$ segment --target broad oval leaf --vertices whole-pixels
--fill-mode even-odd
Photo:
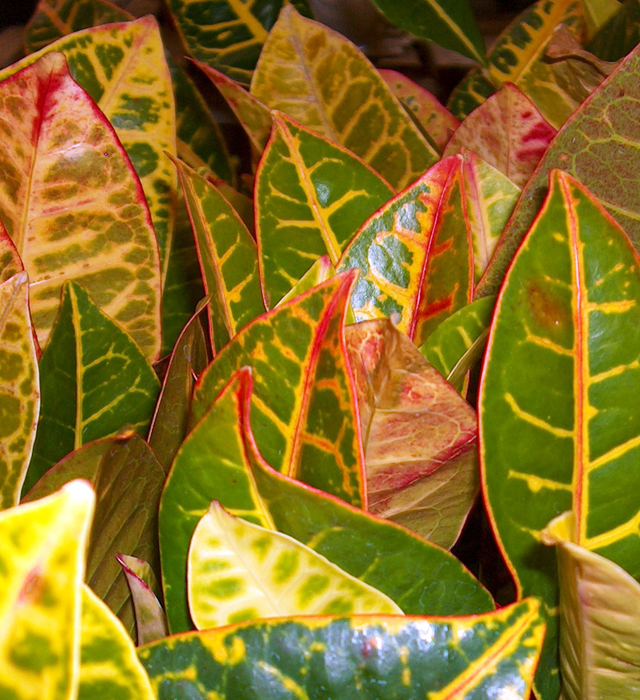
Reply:
[[[157,246],[142,189],[126,155],[108,122],[89,97],[71,78],[64,57],[53,52],[0,83],[0,116],[7,129],[0,148],[0,181],[5,193],[0,202],[0,215],[24,263],[31,285],[30,299],[34,323],[41,343],[47,340],[59,304],[60,290],[65,279],[74,279],[81,283],[102,308],[129,331],[148,357],[155,357],[159,350],[159,293],[160,275]]]
[[[85,482],[74,481],[47,498],[0,512],[0,591],[0,696],[8,698],[24,698],[46,700],[57,700],[75,695],[78,682],[81,594],[86,546],[94,502],[93,492]]]
[[[640,487],[639,472],[628,467],[637,460],[640,417],[634,398],[640,387],[640,263],[627,237],[591,196],[566,173],[553,171],[550,192],[539,215],[514,260],[497,301],[480,388],[480,428],[483,489],[495,531],[521,593],[540,597],[549,616],[555,614],[558,590],[554,553],[541,545],[540,534],[550,519],[571,508],[576,516],[576,544],[609,557],[636,577],[640,577],[640,538],[637,531],[638,503],[634,495]],[[543,697],[554,697],[558,681],[552,670],[556,664],[556,633],[550,629],[539,676],[539,689]]]
[[[365,220],[393,196],[393,189],[369,167],[348,151],[294,122],[281,113],[274,112],[272,134],[256,173],[255,213],[261,278],[266,301],[270,309],[281,300],[319,257],[328,254],[332,264],[336,265],[345,247]]]
[[[38,349],[29,311],[28,292],[28,280],[25,272],[20,272],[0,285],[0,414],[3,418],[0,422],[0,510],[17,505],[31,457],[39,415],[40,395],[38,364]]]
[[[341,35],[299,15],[292,5],[285,5],[266,42],[252,80],[251,93],[269,107],[284,112],[305,126],[352,151],[396,188],[406,187],[438,159],[438,155],[426,141],[379,74],[359,50]]]
[[[138,653],[151,678],[154,689],[176,700],[188,700],[214,696],[223,700],[242,700],[259,697],[298,698],[340,697],[385,700],[433,700],[507,697],[511,700],[528,699],[544,630],[536,601],[529,599],[492,613],[460,618],[411,618],[368,615],[346,618],[324,617],[301,617],[239,624],[230,627],[184,635],[145,646]]]
[[[197,629],[213,628],[248,620],[300,615],[371,614],[402,614],[402,610],[388,597],[344,571],[293,538],[234,517],[225,511],[215,500],[196,527],[190,544],[187,575],[190,613]]]

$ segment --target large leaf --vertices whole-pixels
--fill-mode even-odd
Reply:
[[[636,247],[640,246],[640,191],[636,176],[640,169],[640,138],[633,120],[628,117],[629,112],[640,98],[640,48],[636,48],[576,112],[555,138],[523,192],[499,243],[493,258],[480,284],[479,291],[482,295],[496,293],[511,259],[530,226],[547,192],[549,174],[554,167],[561,169],[579,179],[603,204],[629,236]]]
[[[20,272],[0,285],[0,509],[17,505],[33,449],[40,404],[39,378],[35,335],[30,316],[28,298],[28,281],[26,273]]]
[[[270,308],[281,300],[319,257],[328,254],[332,264],[336,265],[345,247],[365,220],[393,196],[393,190],[369,167],[348,151],[294,122],[281,113],[274,112],[272,134],[259,165],[256,177],[256,227],[260,258],[260,269],[265,297]]]
[[[81,588],[84,572],[84,559],[94,500],[93,494],[87,483],[76,481],[46,499],[3,511],[0,515],[0,697],[30,700],[58,700],[75,697],[77,685],[80,644]]]
[[[157,246],[140,184],[110,125],[88,96],[72,79],[62,54],[54,53],[42,57],[39,61],[0,83],[0,117],[6,126],[0,149],[0,216],[24,263],[32,287],[30,297],[33,319],[41,343],[47,339],[59,304],[60,290],[65,279],[77,279],[101,307],[128,330],[150,358],[159,351],[159,274]]]
[[[345,618],[323,617],[303,617],[241,624],[221,629],[190,634],[154,643],[139,650],[139,655],[149,674],[155,691],[177,700],[193,700],[212,696],[224,700],[247,700],[251,698],[374,698],[378,700],[433,700],[507,697],[511,700],[524,700],[528,697],[544,631],[535,600],[527,600],[492,613],[464,618],[416,618],[365,616]]]
[[[505,83],[497,93],[489,98],[462,122],[449,142],[443,154],[444,157],[460,152],[461,148],[468,149],[505,175],[520,188],[525,185],[555,135],[556,131],[542,116],[532,101],[512,83]]]
[[[556,545],[560,585],[560,662],[564,699],[569,700],[594,700],[607,697],[622,700],[634,700],[640,691],[640,587],[637,581],[621,568],[609,560],[574,544],[573,514],[568,511],[550,523],[543,533],[543,541],[548,545]]]
[[[80,640],[81,652],[79,675],[78,700],[95,700],[99,698],[109,698],[109,700],[154,700],[155,696],[152,689],[149,678],[137,655],[132,640],[120,622],[109,609],[85,584],[82,588],[82,611]]]
[[[203,373],[195,387],[192,409],[195,420],[201,418],[234,372],[245,366],[252,366],[254,373],[254,390],[252,398],[251,424],[262,452],[271,465],[283,472],[359,506],[365,502],[364,485],[364,469],[351,375],[347,360],[342,328],[347,302],[355,277],[353,271],[337,276],[253,321],[226,346]]]
[[[95,306],[81,287],[72,281],[64,285],[60,311],[40,364],[41,388],[41,414],[32,458],[25,484],[26,491],[54,464],[75,449],[90,441],[115,434],[126,424],[132,424],[141,434],[146,434],[160,388],[156,375],[138,347],[128,335]]]
[[[297,615],[364,614],[402,614],[401,609],[389,598],[372,587],[351,576],[312,550],[290,537],[241,520],[226,512],[215,500],[195,528],[189,551],[188,568],[188,591],[190,612],[197,629],[213,628],[248,620]]]
[[[205,291],[211,298],[208,308],[213,347],[219,351],[247,324],[265,311],[258,273],[258,256],[256,244],[240,217],[217,189],[204,178],[183,164],[178,162],[177,166],[195,237]]]
[[[550,616],[556,614],[558,588],[554,553],[540,544],[540,533],[552,518],[571,508],[576,516],[576,544],[610,558],[636,577],[640,577],[640,540],[637,536],[639,472],[630,467],[638,458],[640,416],[634,398],[640,387],[640,264],[628,239],[606,212],[568,174],[553,171],[550,192],[539,215],[513,262],[499,297],[489,338],[480,392],[481,457],[484,493],[500,545],[507,557],[520,593],[538,595]],[[557,691],[555,632],[550,628],[538,682],[541,696],[553,698]]]
[[[394,317],[397,326],[417,344],[421,344],[433,329],[445,318],[470,301],[473,281],[473,265],[465,202],[461,156],[454,156],[436,164],[409,188],[389,202],[366,222],[346,249],[337,270],[359,269],[360,273],[351,298],[351,304],[357,321]]]
[[[477,495],[478,479],[476,443],[477,429],[475,412],[422,356],[414,344],[388,321],[371,321],[346,328],[347,345],[357,391],[362,434],[365,438],[365,457],[369,511],[401,524],[439,545],[448,548],[455,542]]]
[[[286,113],[307,127],[351,150],[396,188],[406,187],[438,159],[438,155],[426,141],[382,78],[359,50],[341,35],[299,15],[292,5],[285,5],[266,42],[252,80],[251,93],[269,107]]]
[[[191,56],[221,71],[236,80],[248,85],[267,36],[283,5],[283,0],[187,0],[169,0],[168,4],[185,47]],[[310,13],[308,0],[293,0],[293,5],[306,14]]]

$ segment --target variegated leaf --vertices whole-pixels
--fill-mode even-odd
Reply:
[[[341,35],[299,15],[292,5],[286,5],[269,35],[252,79],[251,94],[270,107],[284,112],[304,125],[355,153],[394,187],[399,189],[411,183],[439,158],[437,152],[429,145],[382,78],[359,50]]]
[[[0,217],[0,283],[3,283],[25,269],[19,254]]]
[[[369,614],[402,614],[402,610],[388,597],[342,570],[317,553],[288,536],[239,519],[227,513],[218,502],[214,501],[195,529],[190,545],[187,576],[190,612],[197,629],[219,627],[243,621],[294,615]]]
[[[319,257],[327,253],[332,263],[336,265],[345,247],[366,219],[392,197],[393,189],[369,167],[348,151],[294,122],[281,113],[274,111],[272,135],[260,162],[256,176],[255,210],[260,269],[264,295],[269,308],[273,308],[291,289]]]
[[[0,285],[0,510],[17,505],[31,456],[39,413],[40,399],[37,346],[29,312],[28,293],[28,280],[25,272],[20,272]]]
[[[301,294],[324,282],[334,276],[336,272],[328,255],[324,255],[316,261],[284,297],[280,300],[276,306],[284,304],[290,301]],[[349,314],[350,308],[346,314]]]
[[[640,3],[636,0],[627,0],[623,4],[617,3],[616,9],[587,45],[587,49],[602,59],[611,60],[618,60],[628,54],[638,43],[640,39]]]

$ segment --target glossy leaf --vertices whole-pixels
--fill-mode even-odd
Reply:
[[[640,2],[636,0],[625,0],[624,4],[618,4],[617,10],[599,30],[586,47],[592,53],[605,60],[613,61],[625,57],[640,41]]]
[[[0,116],[7,129],[0,148],[0,181],[6,194],[0,203],[0,216],[24,263],[31,285],[30,301],[34,323],[41,343],[47,340],[58,307],[61,287],[65,279],[77,279],[103,309],[129,331],[149,358],[159,351],[159,276],[157,245],[140,185],[110,125],[88,96],[71,78],[63,56],[53,52],[0,83]]]
[[[79,675],[78,700],[94,700],[99,697],[107,697],[111,700],[154,700],[155,696],[151,686],[149,677],[137,656],[132,640],[120,622],[109,609],[85,584],[82,588],[82,611],[80,640],[81,652]]]
[[[188,591],[191,616],[198,629],[218,627],[242,621],[296,615],[368,614],[402,614],[401,609],[389,598],[370,586],[361,582],[293,538],[247,522],[227,513],[218,502],[214,501],[195,529],[190,546],[188,564]]]
[[[335,266],[345,247],[365,220],[393,196],[393,190],[369,167],[346,150],[292,121],[283,114],[274,111],[272,135],[260,162],[256,176],[256,224],[261,278],[267,304],[271,308],[282,299],[320,256],[327,254]]]
[[[640,246],[640,189],[637,185],[636,175],[640,167],[640,138],[633,123],[625,116],[640,97],[640,48],[636,48],[577,111],[555,138],[523,192],[496,249],[494,256],[479,286],[479,294],[492,294],[496,292],[510,262],[542,203],[548,188],[548,177],[552,169],[559,168],[579,179],[599,200],[629,236],[636,247]]]
[[[156,375],[138,347],[128,335],[92,303],[87,294],[73,281],[64,285],[60,311],[40,364],[41,390],[40,418],[31,462],[25,484],[26,491],[54,464],[75,449],[93,440],[115,434],[126,424],[132,424],[141,434],[146,434],[160,387]]]
[[[315,262],[285,296],[278,302],[277,306],[285,304],[305,292],[335,276],[336,272],[328,255],[324,255],[319,258]],[[350,308],[347,312],[348,317]]]
[[[221,700],[253,698],[312,698],[326,697],[420,700],[428,697],[432,700],[504,697],[521,700],[529,697],[531,682],[544,632],[535,601],[527,600],[493,613],[463,618],[409,618],[372,615],[346,618],[324,617],[302,617],[240,624],[225,628],[190,634],[154,643],[139,650],[139,655],[151,678],[154,689],[176,700],[183,700],[215,696]]]
[[[280,110],[309,128],[355,153],[395,188],[402,188],[412,182],[437,160],[438,154],[428,144],[381,77],[360,51],[341,35],[299,15],[292,5],[285,5],[266,42],[251,83],[251,94],[270,108]]]
[[[462,157],[454,156],[437,164],[406,190],[398,195],[366,222],[346,249],[337,268],[339,272],[355,268],[361,270],[351,298],[351,304],[357,321],[394,317],[398,328],[408,335],[416,344],[420,344],[439,323],[469,301],[472,289],[473,266],[462,178]]]
[[[196,383],[192,408],[194,419],[200,419],[234,372],[245,366],[252,366],[254,374],[254,390],[252,398],[251,422],[260,449],[267,460],[278,470],[359,506],[365,503],[363,463],[353,390],[342,330],[346,305],[355,277],[353,271],[338,276],[253,321],[222,350]]]
[[[574,544],[573,517],[570,511],[552,521],[542,534],[545,544],[556,546],[560,586],[560,663],[563,687],[563,697],[567,700],[593,700],[606,697],[632,700],[640,690],[640,674],[638,670],[640,655],[640,585],[626,571],[609,560]]]
[[[506,83],[463,121],[450,140],[443,154],[444,158],[459,152],[463,148],[474,153],[506,176],[516,185],[521,188],[525,185],[556,133],[555,129],[545,120],[531,100],[512,83]]]
[[[93,492],[85,482],[75,481],[46,499],[0,512],[0,541],[2,545],[0,557],[0,630],[0,697],[34,700],[57,700],[74,696],[78,685],[79,637],[81,606],[81,587],[84,571],[84,559],[94,502]]]
[[[257,0],[169,0],[168,4],[182,40],[190,55],[244,84],[248,85],[269,31],[284,4],[284,0],[272,0],[268,2]],[[308,0],[293,0],[293,5],[306,14],[310,13]]]
[[[166,617],[152,586],[149,582],[149,578],[156,578],[148,563],[135,557],[124,555],[115,555],[124,572],[131,596],[134,610],[138,646],[159,639],[168,635]]]
[[[24,266],[16,248],[12,240],[9,236],[0,217],[0,283],[4,283],[8,280],[24,270]]]
[[[475,412],[422,356],[414,344],[388,321],[374,321],[349,326],[346,331],[347,345],[357,391],[362,435],[366,436],[365,455],[369,511],[403,525],[442,547],[449,548],[455,543],[479,490],[476,446],[477,428]]]
[[[265,311],[261,292],[258,271],[258,255],[255,242],[234,209],[212,184],[182,163],[177,162],[177,167],[194,233],[205,291],[211,298],[208,308],[212,345],[218,352],[246,325]]]
[[[552,518],[571,508],[576,516],[576,544],[606,556],[640,578],[640,540],[637,535],[638,505],[634,495],[640,485],[638,473],[628,467],[636,458],[640,419],[632,398],[639,389],[640,264],[628,239],[606,212],[568,174],[553,171],[549,196],[509,271],[497,303],[488,345],[480,392],[480,422],[483,489],[497,536],[521,593],[541,597],[550,616],[556,610],[558,591],[555,561],[551,551],[540,545],[540,533]],[[550,628],[538,683],[542,697],[555,697],[558,681],[552,670],[556,664],[555,632]]]
[[[395,95],[400,101],[430,144],[439,152],[443,151],[452,134],[459,125],[459,121],[443,106],[436,97],[420,85],[414,82],[402,73],[387,69],[380,69],[379,72]]]
[[[2,419],[0,423],[0,510],[17,505],[33,449],[39,413],[40,400],[37,346],[29,312],[28,291],[28,281],[26,273],[20,272],[0,285],[0,415]]]

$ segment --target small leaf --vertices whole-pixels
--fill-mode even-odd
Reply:
[[[413,181],[438,159],[438,154],[429,145],[376,70],[356,47],[341,35],[299,15],[292,5],[285,5],[266,42],[252,80],[251,94],[270,108],[282,111],[308,128],[345,147],[361,158],[395,188],[403,188]]]

